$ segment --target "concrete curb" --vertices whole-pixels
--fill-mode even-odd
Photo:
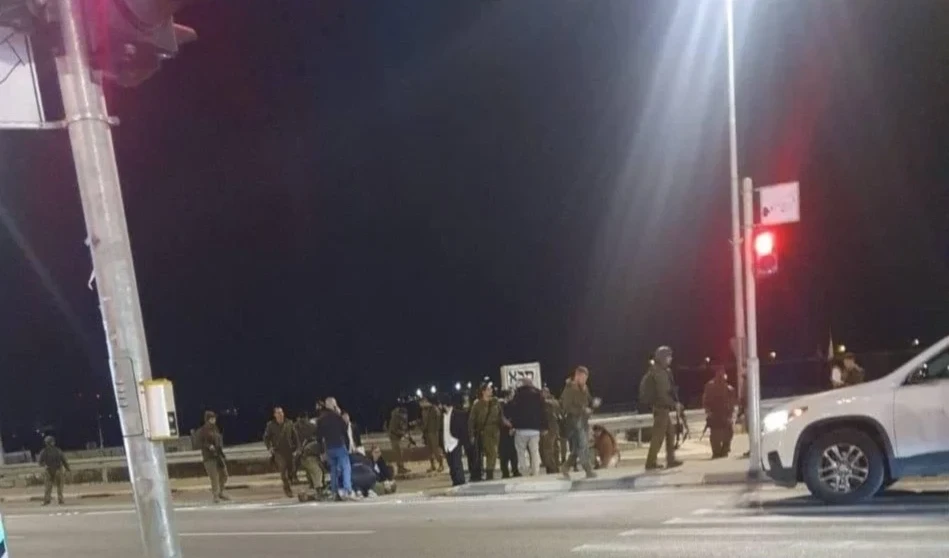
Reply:
[[[515,482],[491,482],[471,483],[431,494],[435,496],[441,495],[456,496],[480,496],[514,494],[542,494],[610,490],[630,490],[669,487],[748,484],[749,480],[746,472],[698,473],[679,472],[669,473],[648,473],[642,472],[619,477],[576,480],[570,481],[555,479]]]

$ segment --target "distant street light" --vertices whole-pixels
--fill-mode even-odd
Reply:
[[[846,352],[847,349],[845,345],[841,344],[842,345],[839,345],[837,349],[839,353],[843,353]]]
[[[916,347],[920,345],[920,341],[918,338],[914,338],[916,339],[913,339],[912,344],[913,347]]]
[[[435,394],[437,391],[437,390],[435,385],[431,385],[429,391],[431,394]]]
[[[455,390],[457,391],[461,391],[462,389],[462,385],[460,382],[456,382],[455,385]]]
[[[421,388],[418,388],[415,393],[417,397],[421,398],[423,395]]]
[[[467,388],[470,389],[472,388],[472,382],[469,381],[467,384]]]
[[[651,366],[654,366],[655,365],[655,361],[654,359],[650,359],[649,362]]]
[[[705,357],[705,363],[707,364],[711,363],[711,358],[709,357]]]
[[[776,359],[777,355],[775,351],[771,351],[770,354],[770,358],[773,359],[771,360]]]

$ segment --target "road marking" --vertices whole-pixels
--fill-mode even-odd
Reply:
[[[219,532],[201,532],[181,533],[180,537],[256,537],[279,536],[339,536],[370,535],[375,532],[369,530],[349,531],[325,531],[276,531],[272,532],[266,531]]]
[[[764,547],[779,547],[783,549],[816,551],[839,550],[858,550],[922,551],[927,550],[945,551],[947,542],[937,541],[871,541],[839,540],[803,541],[799,539],[767,539],[743,543],[760,549]],[[657,541],[641,540],[628,543],[600,543],[579,545],[571,550],[575,553],[619,553],[633,555],[645,555],[649,553],[666,553],[670,551],[669,541]],[[705,550],[712,550],[708,547],[722,547],[726,549],[744,548],[733,540],[713,539],[697,543]]]
[[[791,516],[770,515],[748,516],[715,516],[679,517],[667,520],[662,524],[669,525],[693,525],[697,524],[714,525],[745,524],[759,523],[763,524],[786,523],[824,523],[831,522],[839,524],[844,523],[879,523],[886,524],[900,522],[917,522],[921,518],[910,516],[885,516],[878,514],[876,515],[850,516],[835,516],[831,517],[811,515]]]
[[[761,527],[745,526],[728,528],[670,528],[660,529],[638,528],[622,532],[618,535],[622,537],[639,536],[726,538],[730,539],[767,536],[798,535],[802,532],[798,526],[774,527]],[[943,533],[947,531],[947,525],[939,523],[928,526],[896,526],[852,527],[847,529],[847,533],[859,533],[889,535],[898,534],[927,534],[935,532]],[[839,526],[829,525],[825,527],[815,526],[809,528],[809,532],[823,531],[823,534],[840,532]]]
[[[864,514],[868,515],[893,514],[905,514],[909,512],[949,512],[949,502],[940,504],[934,503],[904,504],[898,505],[885,504],[881,505],[860,505],[844,506],[806,505],[788,506],[780,505],[731,509],[723,508],[709,508],[693,510],[692,515],[705,516],[736,515],[747,516],[762,514],[780,515],[811,514],[817,514],[829,517],[833,517],[839,514]]]

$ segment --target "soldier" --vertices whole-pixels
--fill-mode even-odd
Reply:
[[[64,453],[55,445],[55,439],[51,436],[45,436],[44,441],[45,447],[40,453],[37,459],[38,465],[45,468],[45,484],[43,506],[48,506],[51,502],[51,497],[54,484],[57,491],[58,502],[59,506],[64,504],[64,497],[63,493],[64,483],[64,471],[70,471],[70,467]]]
[[[404,475],[410,472],[404,465],[404,459],[401,444],[402,439],[408,434],[409,428],[408,411],[403,405],[399,404],[391,413],[387,428],[390,441],[393,450],[397,468],[397,475]]]
[[[213,502],[217,503],[222,500],[226,501],[230,498],[223,493],[228,479],[228,475],[225,458],[223,451],[223,439],[217,425],[217,415],[209,410],[204,413],[204,424],[197,431],[195,436],[196,444],[201,453],[204,466],[210,480]]]
[[[316,419],[297,421],[295,428],[300,447],[297,452],[300,466],[305,472],[309,486],[313,490],[318,492],[323,488],[324,478],[320,460],[322,449],[317,439],[317,430]]]
[[[294,455],[299,445],[294,426],[290,421],[286,420],[283,409],[279,406],[274,408],[273,420],[269,421],[264,432],[264,443],[271,455],[271,458],[280,474],[283,485],[284,492],[287,497],[293,497],[293,492],[291,486],[290,468],[294,459]]]
[[[651,408],[654,420],[652,428],[651,441],[645,466],[646,470],[654,470],[660,468],[657,463],[658,453],[665,441],[667,468],[677,467],[682,463],[675,458],[675,434],[673,424],[670,418],[670,412],[678,412],[681,408],[677,395],[671,368],[673,354],[671,348],[663,346],[656,350],[653,364],[644,376],[640,384],[639,393],[641,403]]]
[[[501,421],[501,415],[499,403],[494,397],[493,385],[489,382],[481,385],[479,392],[479,398],[472,407],[469,419],[469,436],[476,447],[478,455],[484,457],[484,470],[486,480],[494,480],[494,469],[497,463]],[[481,480],[480,475],[475,476],[476,472],[472,472],[472,481]]]
[[[560,441],[559,454],[559,460],[561,464],[567,461],[568,456],[571,450],[570,445],[570,433],[562,407],[558,402],[558,408],[560,413],[558,419],[558,436]],[[566,379],[564,387],[565,390],[573,382],[573,376],[571,373]],[[573,471],[578,472],[579,468],[575,465]]]
[[[544,391],[546,420],[548,425],[548,430],[541,435],[541,449],[542,461],[548,474],[556,474],[559,470],[561,461],[559,452],[560,440],[559,432],[560,416],[560,407],[559,403],[551,393],[549,389],[545,387]]]
[[[578,465],[584,469],[587,478],[597,478],[593,469],[590,451],[588,419],[595,404],[590,395],[587,385],[589,370],[583,366],[579,366],[575,371],[572,379],[565,388],[561,397],[561,405],[569,434],[570,446],[570,454],[562,466],[560,471],[565,480],[570,480],[570,470]]]
[[[433,404],[427,397],[420,400],[421,414],[421,428],[423,437],[423,441],[430,453],[430,466],[429,473],[438,472],[440,473],[444,471],[444,456],[441,449],[439,439],[439,435],[442,428],[442,414],[438,407]]]
[[[735,390],[728,384],[726,371],[723,365],[717,365],[714,369],[715,377],[705,385],[703,396],[703,404],[707,417],[707,425],[710,431],[710,441],[713,459],[727,457],[730,452],[731,442],[734,434],[733,423],[733,418],[737,401]]]
[[[499,403],[500,405],[501,422],[499,430],[499,444],[498,449],[502,478],[510,478],[512,475],[517,478],[521,476],[518,464],[519,458],[514,441],[514,430],[508,412],[508,406],[511,400],[511,393],[508,391],[502,391],[500,397],[503,401]]]

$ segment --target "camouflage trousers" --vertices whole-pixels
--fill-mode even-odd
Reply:
[[[541,458],[544,466],[548,473],[554,473],[558,471],[561,463],[560,452],[560,447],[561,442],[557,432],[552,431],[548,431],[542,435],[540,442]]]
[[[63,492],[64,486],[64,477],[62,469],[47,469],[45,475],[44,498],[44,504],[50,504],[53,487],[55,486],[57,492],[58,502],[61,504],[64,500]]]

